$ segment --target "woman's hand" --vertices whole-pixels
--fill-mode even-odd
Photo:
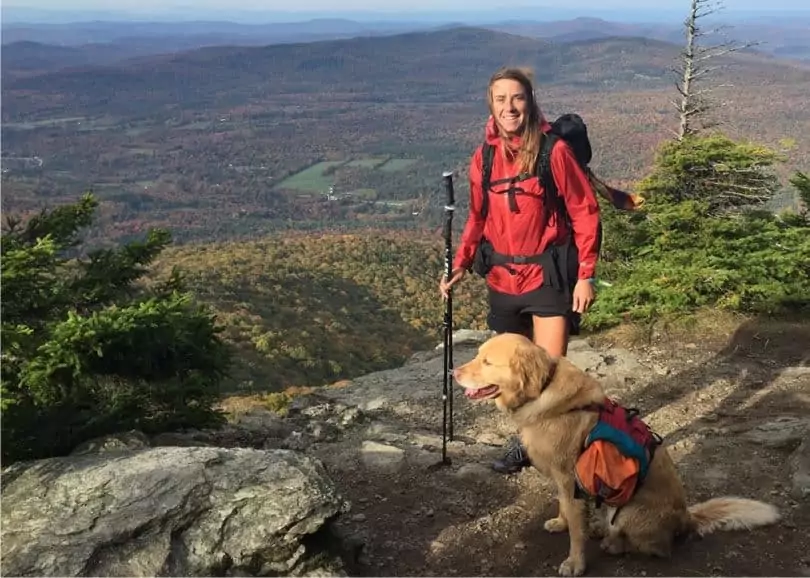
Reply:
[[[462,280],[466,273],[466,269],[462,268],[457,268],[452,272],[452,276],[448,282],[446,275],[442,275],[439,285],[439,289],[444,299],[447,299],[449,295],[449,289],[454,285]]]
[[[585,313],[591,306],[595,299],[595,291],[593,285],[589,279],[579,279],[576,284],[573,293],[573,311],[577,313]]]

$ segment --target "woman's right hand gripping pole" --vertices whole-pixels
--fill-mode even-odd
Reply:
[[[453,270],[450,280],[448,280],[445,273],[442,276],[439,285],[439,289],[444,299],[448,299],[450,288],[462,280],[466,274],[466,269],[462,268],[457,268]]]

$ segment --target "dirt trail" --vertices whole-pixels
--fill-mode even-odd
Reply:
[[[503,451],[499,446],[510,433],[509,423],[490,405],[469,403],[458,391],[455,398],[455,440],[448,446],[452,464],[440,467],[442,352],[424,352],[401,369],[364,376],[343,387],[304,397],[292,408],[290,420],[306,417],[311,421],[297,434],[302,448],[322,459],[336,484],[353,506],[339,523],[342,531],[364,544],[353,574],[366,576],[513,575],[557,575],[557,567],[567,555],[568,535],[550,535],[541,528],[544,521],[555,514],[556,506],[549,483],[533,468],[511,477],[494,473],[487,465]],[[810,576],[810,453],[805,440],[810,434],[810,326],[798,324],[751,321],[738,328],[731,336],[693,335],[695,341],[671,340],[622,350],[603,338],[595,346],[583,340],[572,344],[571,360],[601,378],[609,393],[639,408],[653,428],[665,437],[693,503],[721,495],[740,495],[764,500],[779,506],[784,518],[778,525],[749,532],[722,532],[678,545],[670,561],[636,556],[609,557],[591,541],[588,576]],[[456,346],[456,365],[474,356],[475,343]]]

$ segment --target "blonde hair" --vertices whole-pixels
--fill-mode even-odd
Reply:
[[[520,147],[516,150],[511,147],[505,135],[501,135],[504,153],[509,155],[516,160],[521,172],[533,172],[535,167],[543,136],[540,126],[541,115],[539,107],[536,101],[533,86],[533,75],[530,69],[521,67],[504,67],[494,73],[490,79],[487,90],[487,100],[490,111],[493,115],[493,99],[492,88],[494,83],[500,80],[511,80],[519,82],[523,88],[528,102],[527,109],[527,114],[522,131]]]

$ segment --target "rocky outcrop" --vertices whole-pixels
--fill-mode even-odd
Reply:
[[[178,576],[183,575],[220,576],[345,574],[339,554],[329,549],[339,542],[330,534],[330,521],[347,508],[318,461],[297,452],[282,450],[227,449],[210,447],[160,447],[147,449],[88,453],[13,465],[4,472],[2,504],[2,574],[8,576]]]
[[[537,575],[553,571],[560,562],[551,542],[529,548],[527,542],[544,539],[536,534],[536,516],[554,497],[549,481],[529,469],[511,479],[494,473],[489,466],[514,428],[491,404],[469,402],[453,382],[455,437],[446,444],[449,461],[442,461],[442,417],[443,347],[415,354],[403,367],[373,373],[296,397],[282,416],[257,403],[238,407],[224,428],[146,435],[132,431],[84,443],[68,457],[12,466],[3,472],[2,572],[6,575],[346,575],[360,561],[364,575]],[[684,345],[681,357],[652,356],[574,339],[567,355],[575,365],[601,380],[609,394],[638,406],[666,441],[693,497],[735,493],[775,501],[786,515],[778,538],[797,550],[788,533],[804,524],[810,481],[807,438],[810,424],[798,401],[806,399],[808,373],[804,367],[784,367],[776,376],[766,364],[744,364],[721,357],[698,364],[694,349]],[[454,360],[456,367],[472,358],[489,333],[461,330],[454,335]],[[643,567],[617,567],[614,575],[629,575]],[[520,566],[523,552],[531,552],[531,565]],[[505,552],[503,565],[493,559],[491,551]],[[778,572],[790,574],[796,568],[778,566]],[[537,561],[539,551],[547,552],[547,562]],[[693,573],[718,572],[707,567]]]

